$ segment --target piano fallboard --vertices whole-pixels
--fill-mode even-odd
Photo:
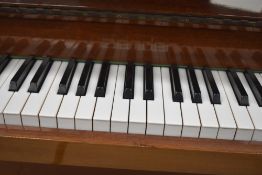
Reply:
[[[0,16],[0,23],[3,24],[0,29],[0,54],[7,54],[21,56],[46,56],[55,57],[61,59],[67,59],[71,58],[83,60],[100,60],[126,63],[131,62],[142,64],[152,64],[167,65],[174,64],[182,66],[206,67],[215,68],[230,68],[260,70],[262,69],[262,32],[256,32],[242,31],[237,29],[233,31],[227,30],[194,29],[183,27],[164,27],[145,25],[146,26],[136,25],[74,21],[49,20],[31,19],[24,19],[14,18],[11,20]],[[107,50],[106,54],[99,54],[104,51]]]

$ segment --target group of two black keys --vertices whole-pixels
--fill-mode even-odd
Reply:
[[[46,77],[52,65],[53,60],[48,58],[43,60],[42,64],[39,67],[30,83],[28,92],[35,93],[39,92]],[[232,70],[228,70],[227,75],[240,106],[249,106],[248,96],[236,72]],[[34,64],[36,60],[33,58],[28,58],[22,65],[11,80],[9,88],[10,91],[18,91]],[[169,67],[172,95],[173,102],[183,102],[183,95],[180,80],[179,72],[177,66],[173,65]],[[202,71],[207,88],[211,103],[214,104],[221,104],[220,94],[213,76],[210,69],[203,69]],[[73,59],[68,62],[67,67],[63,75],[59,85],[58,94],[67,95],[77,64],[77,62]],[[126,68],[125,77],[123,96],[124,99],[134,99],[134,93],[135,64],[127,64]],[[152,65],[144,65],[144,77],[143,100],[154,100],[153,69]],[[191,96],[192,103],[202,103],[201,92],[196,76],[195,72],[193,68],[187,68],[187,75]],[[109,75],[110,65],[108,62],[104,62],[102,65],[94,97],[104,97],[106,93],[106,89]],[[84,96],[86,93],[94,62],[86,61],[78,85],[76,95],[79,96]],[[257,101],[259,106],[262,106],[262,88],[254,73],[250,71],[245,71],[244,74],[251,89]],[[0,74],[11,59],[8,57],[0,60]]]

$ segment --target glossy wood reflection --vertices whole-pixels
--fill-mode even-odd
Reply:
[[[0,160],[5,161],[13,161],[59,165],[86,166],[93,167],[153,171],[194,173],[215,174],[261,174],[260,162],[262,161],[262,150],[261,143],[251,143],[247,142],[198,139],[168,137],[150,136],[96,132],[87,132],[50,129],[39,131],[28,128],[24,130],[11,129],[13,127],[8,127],[9,129],[0,129]]]
[[[3,24],[0,29],[0,54],[7,54],[23,56],[47,56],[65,59],[71,58],[80,59],[88,59],[109,61],[142,63],[155,64],[175,64],[185,66],[223,68],[237,68],[244,69],[248,68],[258,70],[262,69],[262,33],[256,32],[231,31],[200,29],[194,29],[174,27],[139,26],[131,25],[91,23],[87,22],[76,22],[18,19],[14,19],[10,20],[0,17],[0,22]]]

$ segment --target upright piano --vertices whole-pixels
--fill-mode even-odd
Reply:
[[[237,1],[229,0],[195,0],[191,1],[181,0],[67,0],[47,1],[33,0],[0,0],[0,7],[0,157],[0,161],[53,165],[102,168],[169,173],[224,174],[262,174],[262,37],[262,0]]]

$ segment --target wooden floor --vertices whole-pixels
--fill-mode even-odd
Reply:
[[[193,174],[175,173],[168,173],[158,172],[144,171],[122,170],[111,169],[101,168],[78,167],[74,166],[62,166],[52,165],[36,164],[28,163],[10,162],[6,162],[0,161],[0,172],[1,174],[10,175],[36,175],[34,174],[41,175],[51,175],[56,174],[54,175],[61,174],[65,175],[70,174],[75,174],[80,175],[85,174],[106,175],[104,174],[124,175],[155,175],[191,175]]]

